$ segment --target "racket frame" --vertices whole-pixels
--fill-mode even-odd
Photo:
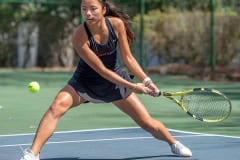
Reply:
[[[208,88],[193,88],[184,91],[180,91],[171,93],[167,92],[160,92],[159,95],[161,95],[171,100],[177,104],[178,104],[179,107],[190,116],[194,118],[195,119],[206,122],[212,123],[216,122],[220,122],[226,119],[230,116],[232,108],[231,102],[229,98],[225,95],[219,91],[214,89]],[[189,112],[184,105],[183,100],[184,96],[190,93],[195,92],[197,92],[200,91],[212,92],[222,96],[222,97],[228,101],[229,105],[229,112],[224,116],[218,119],[212,120],[207,119],[200,117],[197,116]],[[180,99],[175,98],[176,96],[180,97]]]

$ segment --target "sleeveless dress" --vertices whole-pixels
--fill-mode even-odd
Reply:
[[[77,92],[80,96],[84,98],[87,102],[100,103],[107,103],[126,98],[128,96],[132,93],[132,90],[113,83],[107,80],[102,77],[89,66],[84,60],[80,59],[77,67],[72,77],[67,83],[72,86]],[[128,81],[132,81],[132,77],[127,72],[122,70],[117,59],[117,49],[118,41],[113,28],[108,18],[105,16],[105,20],[109,33],[107,42],[104,44],[100,44],[95,41],[90,31],[87,26],[86,22],[84,23],[84,27],[88,37],[90,44],[90,48],[100,59],[107,68],[113,71]]]

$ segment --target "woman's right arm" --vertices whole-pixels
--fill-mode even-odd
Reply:
[[[78,54],[88,65],[100,75],[104,78],[116,84],[118,84],[127,88],[129,88],[133,90],[133,91],[137,93],[141,93],[148,94],[149,91],[148,88],[141,84],[138,84],[132,83],[124,79],[114,72],[107,68],[97,56],[89,47],[89,42],[88,40],[85,32],[83,26],[80,26],[77,30],[73,36],[72,41],[73,44]]]

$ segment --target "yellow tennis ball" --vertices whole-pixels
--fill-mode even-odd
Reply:
[[[35,93],[39,92],[40,88],[40,86],[38,82],[34,81],[30,82],[28,85],[28,89],[30,92]]]

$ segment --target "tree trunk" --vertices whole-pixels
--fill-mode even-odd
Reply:
[[[34,67],[37,65],[38,47],[38,43],[39,27],[36,25],[32,24],[28,22],[22,22],[18,27],[18,34],[17,43],[18,63],[17,67]]]

